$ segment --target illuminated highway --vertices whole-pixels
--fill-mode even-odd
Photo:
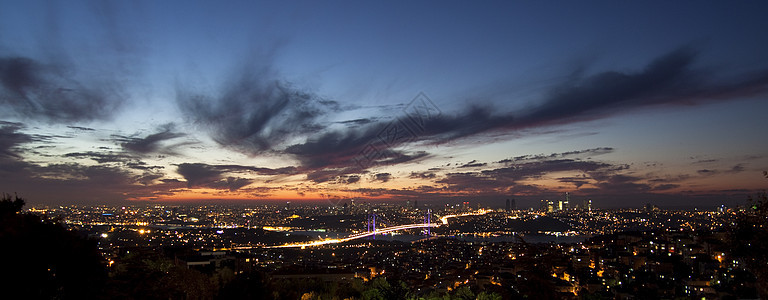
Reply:
[[[476,212],[455,215],[448,215],[440,218],[442,224],[438,223],[420,223],[401,225],[377,229],[374,231],[359,233],[351,235],[345,238],[337,239],[326,239],[301,243],[296,243],[267,247],[268,248],[301,248],[324,245],[328,244],[341,243],[371,236],[378,234],[382,234],[395,231],[420,228],[433,228],[442,225],[448,225],[448,218],[478,215],[483,215],[487,213],[487,211],[481,209]]]
[[[375,231],[359,233],[351,235],[345,238],[337,239],[327,239],[321,240],[302,243],[286,244],[277,246],[267,247],[268,248],[293,248],[300,247],[300,248],[330,244],[337,243],[341,243],[353,240],[367,237],[372,236],[376,234],[381,234],[401,230],[420,228],[438,227],[440,224],[433,223],[429,224],[421,223],[414,224],[409,224],[389,227],[378,229]]]
[[[440,220],[444,226],[448,224],[448,219],[450,218],[468,216],[472,216],[483,215],[489,212],[483,209],[481,209],[476,212],[473,212],[461,214],[456,215],[458,214],[447,215],[440,218]]]

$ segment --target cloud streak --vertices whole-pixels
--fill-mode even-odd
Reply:
[[[15,56],[0,57],[0,103],[22,117],[53,122],[68,122],[87,121],[99,119],[106,119],[121,103],[120,91],[115,85],[77,80],[71,75],[73,71],[58,64],[44,63],[27,57]]]
[[[172,145],[167,145],[166,141],[186,136],[186,134],[177,132],[174,131],[174,127],[172,123],[160,126],[159,131],[142,138],[115,136],[123,148],[131,152],[139,154],[144,154],[156,152],[173,153],[172,148],[185,144],[186,143],[179,143]]]
[[[423,120],[423,129],[410,138],[408,142],[444,143],[475,135],[494,132],[507,134],[544,126],[561,125],[603,118],[637,108],[664,105],[695,105],[713,101],[719,101],[764,94],[768,89],[768,69],[737,78],[715,80],[716,70],[700,70],[693,68],[697,52],[687,46],[658,57],[638,72],[625,72],[609,71],[587,76],[574,76],[550,91],[548,95],[537,104],[527,109],[514,112],[502,113],[490,106],[473,105],[458,113],[435,116]],[[373,142],[373,147],[386,148],[376,141],[388,125],[382,122],[376,122],[341,130],[330,131],[310,138],[305,142],[289,146],[285,152],[295,155],[307,166],[317,168],[336,166],[364,152],[366,147]]]
[[[207,187],[217,189],[228,189],[232,191],[237,190],[253,182],[252,179],[230,176],[223,176],[228,173],[247,172],[251,172],[260,175],[292,175],[296,173],[296,168],[292,167],[279,168],[275,169],[234,165],[212,165],[200,163],[183,163],[178,165],[177,169],[177,173],[185,178],[188,187]]]
[[[21,144],[33,141],[33,138],[29,135],[19,132],[19,130],[23,128],[22,124],[9,122],[0,121],[0,158],[4,157],[9,158],[21,158],[16,152],[16,147]]]
[[[225,81],[216,89],[208,91],[195,91],[191,88],[181,86],[177,88],[177,103],[181,111],[193,122],[207,129],[215,141],[222,145],[235,148],[246,153],[257,154],[273,149],[290,138],[319,129],[315,120],[328,109],[337,104],[333,101],[323,100],[311,93],[297,88],[282,80],[272,66],[272,55],[266,55],[245,63],[238,69],[231,72],[232,77]]]

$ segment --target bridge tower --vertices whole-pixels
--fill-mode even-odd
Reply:
[[[374,213],[371,213],[367,215],[367,232],[374,232],[376,231],[376,216],[378,216]],[[374,233],[373,237],[375,240],[375,233]]]
[[[431,227],[429,227],[431,224],[431,219],[432,213],[431,209],[427,209],[424,216],[424,224],[427,225],[423,231],[424,234],[428,236],[431,235]]]

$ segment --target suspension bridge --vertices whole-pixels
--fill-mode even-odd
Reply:
[[[447,215],[440,218],[440,223],[433,223],[431,210],[428,210],[424,216],[424,221],[421,223],[408,224],[379,228],[376,227],[377,214],[369,214],[367,220],[367,231],[350,235],[344,238],[329,239],[325,239],[300,243],[293,243],[267,247],[264,248],[303,248],[331,244],[340,243],[368,237],[374,237],[378,234],[383,234],[396,231],[421,228],[425,229],[424,233],[427,235],[431,235],[431,229],[443,225],[448,225],[448,218],[477,215],[482,215],[488,212],[484,210],[468,213]]]

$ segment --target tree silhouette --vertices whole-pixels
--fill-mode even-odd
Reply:
[[[19,213],[25,204],[25,200],[15,195],[13,200],[9,194],[3,193],[2,199],[0,201],[0,217],[4,217]]]
[[[5,193],[0,204],[0,256],[5,259],[2,270],[4,280],[0,280],[4,299],[96,299],[100,297],[106,278],[106,269],[95,242],[81,238],[75,233],[66,229],[60,224],[20,211],[26,201],[16,195],[13,199]]]

